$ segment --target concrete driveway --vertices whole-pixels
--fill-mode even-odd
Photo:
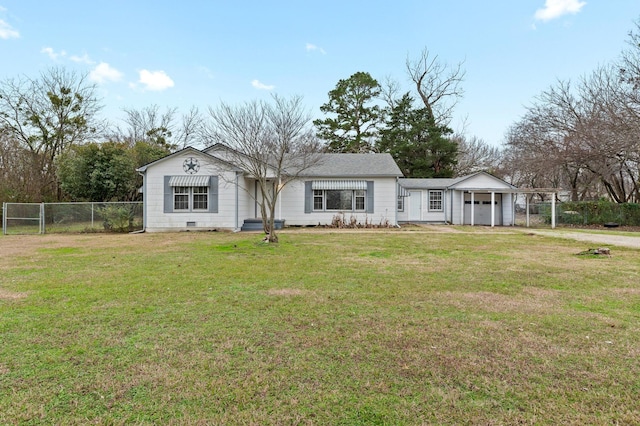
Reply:
[[[602,246],[616,246],[640,249],[640,236],[632,236],[609,234],[582,232],[567,232],[563,230],[530,230],[529,232],[541,235],[553,237],[564,238],[593,243]]]

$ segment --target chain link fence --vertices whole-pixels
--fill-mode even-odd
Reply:
[[[593,225],[626,226],[640,226],[640,204],[634,203],[614,203],[607,201],[590,201],[586,202],[565,202],[556,204],[556,224],[586,226]],[[551,207],[550,203],[540,203],[535,205],[535,208],[539,214],[541,221],[546,224],[551,223]]]
[[[2,220],[3,234],[27,234],[101,232],[133,232],[143,229],[143,202],[108,202],[104,203],[90,202],[78,202],[76,203],[3,203]]]

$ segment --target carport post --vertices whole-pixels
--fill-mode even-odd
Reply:
[[[494,227],[495,225],[495,192],[492,191],[491,194],[491,227]]]
[[[530,221],[529,202],[529,198],[528,194],[525,193],[524,195],[525,195],[526,220],[526,226],[527,228],[530,227]]]
[[[470,193],[470,225],[473,226],[474,226],[474,193],[472,190]]]

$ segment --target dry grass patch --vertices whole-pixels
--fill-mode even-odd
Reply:
[[[564,305],[561,292],[549,290],[543,290],[527,287],[520,294],[510,295],[488,292],[455,293],[449,292],[444,292],[439,295],[442,301],[449,300],[452,306],[461,309],[470,310],[481,310],[491,312],[529,314],[539,315],[556,313]]]
[[[311,293],[305,290],[290,288],[285,288],[283,289],[269,289],[266,293],[267,295],[272,296],[300,296],[307,295],[311,294]]]
[[[24,299],[28,296],[26,292],[17,292],[8,290],[1,288],[0,289],[0,300],[19,300]]]

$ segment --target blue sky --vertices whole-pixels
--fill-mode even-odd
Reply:
[[[379,80],[394,78],[407,90],[411,89],[405,70],[406,57],[417,58],[424,47],[450,65],[464,60],[466,94],[456,109],[452,127],[459,131],[464,121],[466,134],[479,137],[491,144],[500,145],[509,126],[519,119],[536,95],[560,79],[578,79],[601,65],[618,58],[636,21],[640,18],[640,0],[427,0],[298,2],[294,1],[183,1],[148,0],[70,1],[0,0],[0,80],[25,75],[33,77],[55,65],[85,73],[98,85],[98,93],[105,105],[103,115],[114,122],[123,117],[122,108],[141,108],[146,106],[175,107],[186,113],[193,104],[203,110],[222,101],[233,104],[256,99],[268,99],[271,94],[300,95],[314,117],[323,117],[319,109],[338,81],[364,70]]]

